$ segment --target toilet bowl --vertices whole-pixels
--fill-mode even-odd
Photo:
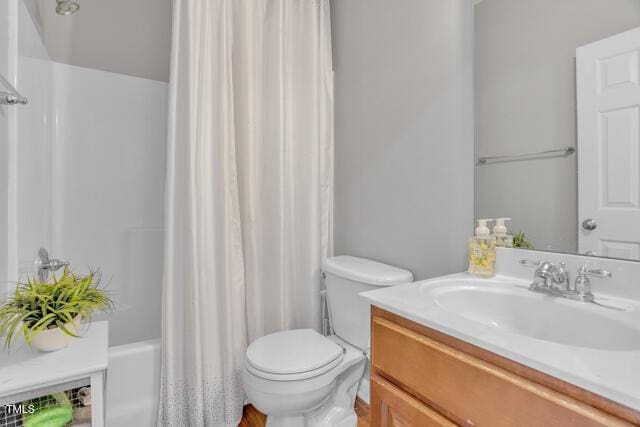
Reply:
[[[256,408],[267,415],[267,427],[357,427],[357,416],[354,409],[356,394],[368,361],[366,355],[369,345],[369,330],[370,307],[357,294],[381,286],[388,286],[411,282],[414,276],[408,271],[369,260],[347,256],[339,256],[326,260],[323,264],[323,273],[331,324],[335,334],[326,337],[311,329],[298,329],[279,332],[259,338],[248,347],[243,375],[243,382],[247,398]]]
[[[267,427],[299,427],[303,426],[352,427],[356,425],[357,418],[353,409],[358,385],[364,371],[366,357],[361,351],[335,336],[325,337],[310,329],[303,330],[291,330],[268,335],[255,341],[247,350],[247,359],[243,375],[243,381],[248,400],[261,412],[268,414]]]

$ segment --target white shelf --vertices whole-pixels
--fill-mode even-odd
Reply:
[[[40,352],[23,343],[16,342],[9,352],[2,350],[0,354],[0,398],[85,377],[107,369],[108,345],[108,321],[93,322],[84,333],[84,338],[76,340],[67,348],[58,351],[47,353]]]

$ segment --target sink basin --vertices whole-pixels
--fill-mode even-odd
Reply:
[[[533,292],[528,289],[530,278],[501,275],[489,279],[475,278],[466,273],[459,273],[404,285],[386,287],[360,294],[367,301],[378,309],[399,316],[438,332],[478,347],[632,408],[640,411],[640,303],[637,299],[608,296],[596,291],[596,303],[586,303]]]
[[[626,351],[640,349],[640,329],[631,326],[640,324],[634,321],[638,315],[632,311],[609,308],[594,304],[578,302],[534,293],[523,287],[507,285],[498,281],[485,280],[479,285],[474,281],[455,283],[449,282],[439,286],[437,282],[429,286],[425,286],[422,293],[432,298],[438,307],[474,322],[500,330],[537,339],[571,346],[613,351]]]

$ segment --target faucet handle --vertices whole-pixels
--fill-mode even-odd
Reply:
[[[588,276],[591,276],[601,278],[611,278],[612,274],[608,271],[600,269],[590,269],[586,266],[581,266],[578,270],[578,275],[575,280],[575,294],[579,300],[587,302],[593,302],[595,298],[591,290],[591,282]]]
[[[45,248],[40,248],[36,259],[34,263],[36,267],[38,277],[41,282],[45,282],[48,278],[50,272],[54,272],[64,267],[69,266],[69,262],[50,258],[48,252]]]
[[[612,273],[606,270],[598,269],[588,269],[587,266],[581,266],[578,270],[578,274],[584,276],[589,275],[594,277],[603,278],[610,278],[612,277]]]
[[[519,262],[519,264],[529,267],[538,267],[543,264],[542,263],[541,261],[536,261],[525,259],[521,259]]]

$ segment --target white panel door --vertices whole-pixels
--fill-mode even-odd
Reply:
[[[640,260],[640,27],[582,47],[577,49],[578,168],[579,179],[578,204],[579,253],[593,252],[597,255]],[[594,229],[583,223],[591,219]]]

